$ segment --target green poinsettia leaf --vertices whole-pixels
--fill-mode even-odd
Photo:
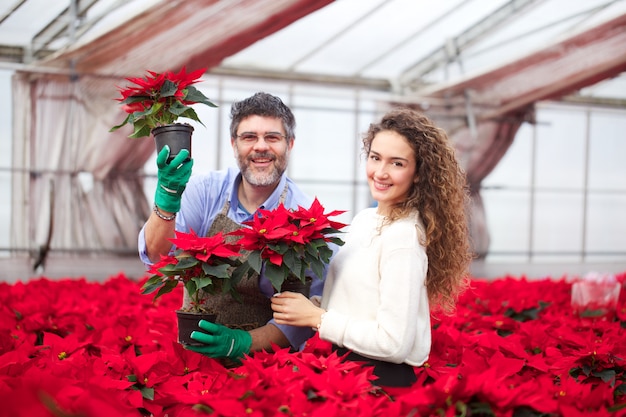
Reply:
[[[247,264],[256,272],[260,275],[262,268],[262,260],[260,252],[255,251],[250,253],[247,260]]]
[[[168,108],[169,112],[179,117],[183,115],[190,107],[187,106],[178,101],[176,101]]]
[[[229,278],[229,272],[228,274],[229,264],[215,265],[202,264],[202,270],[206,275],[218,278],[225,278],[223,279]]]
[[[177,265],[172,264],[168,264],[164,266],[160,268],[159,267],[159,272],[166,276],[171,277],[179,275],[181,273],[181,269],[177,267]]]
[[[185,98],[186,101],[196,103],[201,103],[207,105],[211,107],[219,107],[209,100],[203,93],[193,86],[187,86],[187,94]]]
[[[205,276],[207,277],[194,277],[190,280],[194,282],[197,289],[212,293],[211,288],[214,284],[214,282],[213,277],[209,276]]]
[[[141,393],[143,398],[149,400],[154,400],[154,388],[146,387],[141,387],[140,390]]]
[[[143,137],[150,136],[151,132],[151,128],[147,126],[137,127],[135,125],[135,128],[133,132],[129,137],[130,138],[138,138]]]
[[[319,258],[326,264],[330,262],[330,258],[332,257],[333,253],[332,249],[326,246],[324,246],[319,248]]]
[[[197,114],[193,108],[189,107],[187,107],[185,111],[179,116],[191,119],[198,122],[204,126],[204,125],[200,120]]]
[[[580,317],[587,317],[585,318],[594,317],[600,317],[607,313],[605,309],[586,309],[580,313]]]
[[[279,242],[273,243],[268,243],[267,246],[268,248],[277,253],[283,255],[292,247],[286,243],[287,242]]]
[[[343,246],[345,242],[340,238],[338,237],[331,237],[330,236],[329,241],[339,246]]]
[[[178,263],[176,264],[176,268],[180,270],[183,269],[188,269],[196,266],[199,262],[196,258],[189,256],[184,256],[186,257],[182,257],[178,258]]]
[[[303,265],[302,260],[297,254],[292,251],[287,251],[283,257],[283,262],[291,272],[291,273],[295,275],[302,280],[304,278],[303,269]]]
[[[274,289],[280,291],[282,284],[286,278],[287,274],[286,268],[282,268],[270,263],[268,263],[265,268],[264,275],[271,283]]]
[[[110,132],[111,132],[115,131],[123,126],[129,122],[131,116],[129,113],[126,118],[125,118],[123,122],[118,125],[112,127],[109,131]]]
[[[163,279],[163,277],[156,275],[146,281],[142,287],[142,294],[148,294],[152,293],[162,286],[164,284]]]
[[[163,285],[155,296],[155,299],[159,298],[159,297],[172,291],[178,284],[179,283],[175,280],[166,280]]]
[[[178,90],[178,88],[176,84],[170,80],[165,80],[161,88],[160,92],[160,96],[163,97],[171,97],[175,95]]]
[[[151,101],[151,97],[146,95],[134,95],[126,98],[126,99],[120,102],[123,104],[130,104],[134,103],[139,102]]]
[[[225,279],[220,281],[221,286],[221,290],[222,294],[225,294],[231,291],[232,289],[232,283],[230,279]]]
[[[145,118],[148,116],[152,116],[159,112],[164,105],[161,103],[156,103],[142,111],[136,111],[130,114],[129,122],[135,125],[149,125],[148,120]]]
[[[239,265],[232,271],[231,278],[232,285],[235,286],[242,280],[245,275],[246,275],[250,276],[252,272],[249,263],[244,262]]]
[[[185,289],[187,290],[188,294],[194,294],[197,292],[198,288],[198,287],[194,279],[192,279],[190,280],[185,282],[184,285]]]
[[[601,378],[602,381],[606,383],[611,382],[609,381],[614,381],[616,377],[616,373],[614,369],[605,369],[601,371],[596,371],[592,372],[592,375]]]
[[[323,279],[324,275],[324,263],[320,262],[310,262],[310,267],[312,271],[319,279]]]

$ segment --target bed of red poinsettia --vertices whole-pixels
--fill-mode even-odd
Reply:
[[[328,345],[314,337],[302,352],[257,353],[236,368],[226,369],[218,362],[182,348],[176,341],[175,309],[180,306],[180,287],[153,304],[151,296],[141,295],[139,282],[120,275],[98,284],[83,279],[35,280],[26,283],[0,284],[0,416],[116,417],[123,416],[408,416],[610,416],[626,414],[626,297],[622,291],[615,317],[604,319],[575,317],[570,304],[571,284],[563,279],[529,280],[509,277],[488,281],[475,279],[461,299],[455,316],[433,318],[433,349],[429,361],[416,371],[419,380],[413,387],[392,397],[371,387],[369,371],[354,364],[342,364],[336,356],[328,354]],[[617,279],[623,284],[626,274],[619,274]]]

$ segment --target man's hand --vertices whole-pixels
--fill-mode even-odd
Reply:
[[[191,338],[204,344],[204,346],[187,346],[186,348],[213,358],[222,358],[239,359],[245,354],[249,354],[252,343],[252,338],[248,332],[243,330],[233,329],[203,320],[201,320],[198,325],[204,332],[195,331],[191,333]]]
[[[154,200],[156,206],[161,210],[172,213],[177,213],[180,209],[180,203],[182,194],[192,173],[193,160],[189,158],[189,151],[185,149],[181,150],[177,156],[168,164],[166,161],[170,153],[170,148],[166,145],[159,153],[156,160],[158,171],[157,176],[158,180]]]

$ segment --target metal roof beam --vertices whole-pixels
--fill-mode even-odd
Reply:
[[[353,76],[345,76],[325,75],[306,73],[291,71],[286,72],[282,71],[261,70],[254,68],[246,68],[222,66],[217,66],[207,72],[214,75],[235,77],[252,78],[275,81],[276,80],[331,85],[347,87],[363,88],[386,92],[390,91],[391,86],[388,80],[384,79],[369,78]]]
[[[99,0],[75,0],[75,12],[70,5],[66,8],[44,28],[34,36],[31,42],[33,52],[33,56],[37,57],[44,48],[48,47],[51,43],[60,38],[65,34],[69,34],[79,26],[78,20],[85,17],[87,11]]]
[[[399,76],[399,85],[404,88],[420,80],[422,76],[451,61],[451,58],[457,57],[461,52],[474,44],[515,16],[528,8],[539,0],[511,0],[494,12],[456,37],[451,39],[423,59],[407,69]]]

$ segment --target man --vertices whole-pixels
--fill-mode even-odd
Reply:
[[[173,248],[169,239],[174,237],[174,230],[189,232],[191,228],[199,235],[212,235],[220,231],[226,233],[241,227],[241,223],[251,219],[258,208],[274,209],[282,202],[287,208],[308,207],[313,199],[302,192],[285,174],[295,137],[295,118],[291,111],[279,98],[266,93],[259,92],[248,98],[233,104],[231,110],[231,143],[239,169],[234,168],[191,177],[192,159],[188,159],[188,151],[184,150],[167,165],[169,148],[162,149],[157,158],[158,179],[153,212],[140,232],[138,242],[140,257],[145,264],[152,264]],[[194,332],[197,339],[206,345],[191,349],[211,357],[236,359],[252,351],[269,350],[273,343],[283,347],[291,346],[296,349],[313,334],[310,329],[274,324],[269,298],[275,292],[265,276],[258,279],[244,279],[238,287],[243,302],[239,303],[226,294],[211,303],[219,312],[217,321],[229,327],[202,322],[204,333]],[[322,279],[313,279],[311,295],[321,295],[323,283]]]

